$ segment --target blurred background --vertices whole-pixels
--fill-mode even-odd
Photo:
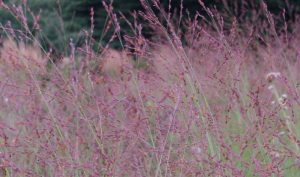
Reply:
[[[115,29],[111,22],[111,18],[109,12],[105,9],[101,0],[48,0],[44,1],[38,0],[4,0],[3,2],[11,7],[16,9],[20,7],[27,18],[32,34],[39,38],[45,49],[51,48],[57,51],[66,53],[70,39],[79,46],[84,43],[86,32],[90,32],[91,27],[94,27],[92,36],[98,45],[105,45],[109,42],[110,47],[117,48],[122,47],[122,43],[120,38],[110,39]],[[206,6],[212,9],[216,9],[223,14],[226,28],[226,22],[231,23],[233,16],[239,21],[248,20],[253,16],[259,14],[259,10],[261,5],[261,0],[246,1],[242,0],[204,0]],[[139,0],[114,0],[112,3],[113,11],[117,16],[120,27],[120,35],[133,33],[128,22],[133,23],[134,19],[134,14],[144,10]],[[160,0],[160,6],[164,8],[166,13],[171,12],[172,16],[177,20],[182,14],[182,18],[193,18],[196,11],[204,13],[200,15],[206,16],[198,0]],[[300,0],[267,0],[266,3],[270,12],[274,14],[279,15],[284,12],[285,19],[290,23],[294,23],[299,12]],[[22,30],[25,26],[20,23],[20,19],[16,19],[14,14],[9,13],[5,8],[1,7],[0,12],[0,21],[2,29],[11,27]],[[142,32],[148,39],[152,37],[151,29],[144,26]],[[112,2],[107,0],[105,1],[108,5]],[[152,3],[148,0],[144,0],[145,3]],[[135,19],[141,23],[142,19]],[[3,37],[4,30],[0,30]],[[38,20],[39,25],[35,24]],[[251,21],[255,22],[255,19]]]

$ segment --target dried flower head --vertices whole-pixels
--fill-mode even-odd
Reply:
[[[282,94],[280,98],[278,100],[279,104],[283,106],[287,103],[287,94]]]
[[[271,82],[275,79],[281,76],[281,73],[279,72],[271,72],[267,74],[266,77],[267,81],[270,82]]]

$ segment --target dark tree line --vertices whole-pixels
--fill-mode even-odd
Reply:
[[[109,15],[101,0],[49,0],[45,1],[35,0],[28,0],[27,3],[29,7],[23,5],[21,0],[7,0],[2,2],[10,5],[14,4],[22,6],[25,10],[28,21],[33,27],[34,20],[27,9],[31,9],[33,14],[40,14],[41,17],[39,22],[42,30],[36,30],[32,29],[33,33],[38,36],[45,46],[51,47],[61,51],[66,51],[71,38],[78,44],[83,43],[86,36],[85,31],[90,31],[91,26],[94,26],[93,37],[100,45],[104,45],[111,39],[111,35],[113,32],[113,25],[110,29],[106,30],[109,24]],[[202,0],[206,5],[212,8],[215,8],[228,16],[228,18],[235,16],[238,20],[242,20],[252,15],[253,9],[259,9],[261,0],[246,1],[242,0]],[[168,0],[161,0],[161,6],[166,12],[171,11],[171,13],[178,16],[182,7],[183,17],[193,16],[197,10],[205,16],[205,13],[199,4],[198,0],[172,0],[171,2]],[[293,21],[295,16],[299,12],[300,0],[267,0],[266,2],[270,11],[275,14],[280,14],[284,8],[286,10],[286,19]],[[123,15],[132,23],[134,19],[131,14],[135,11],[144,10],[139,0],[113,0],[113,9],[117,14],[119,18]],[[3,7],[0,11],[1,20],[0,21],[3,26],[7,25],[7,20],[11,21],[14,28],[22,28],[22,24],[16,21]],[[121,28],[121,33],[130,33],[131,29],[125,20],[119,20]],[[118,42],[113,42],[110,44],[116,47],[120,46]],[[147,27],[144,32],[146,36],[150,37],[152,33],[147,33]],[[110,4],[110,0],[105,0],[106,4]],[[151,5],[151,0],[144,0],[147,2]],[[93,15],[93,23],[91,23],[91,15]]]

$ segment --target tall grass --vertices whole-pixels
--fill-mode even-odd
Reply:
[[[110,4],[103,3],[115,32],[110,41],[119,40],[124,48],[120,51],[110,49],[109,45],[100,47],[98,52],[92,49],[95,44],[93,37],[93,24],[90,31],[84,31],[86,38],[84,46],[76,46],[71,39],[68,45],[69,55],[54,59],[51,51],[45,51],[36,37],[30,32],[24,13],[16,13],[16,8],[21,12],[27,10],[20,7],[1,4],[8,12],[12,12],[23,25],[25,29],[13,29],[8,26],[0,25],[7,38],[1,41],[0,62],[0,175],[5,176],[172,176],[300,176],[299,125],[300,107],[299,88],[299,24],[287,24],[284,18],[273,16],[263,2],[256,21],[232,19],[224,19],[223,14],[208,7],[199,0],[199,7],[206,13],[207,18],[199,14],[192,18],[175,20],[171,12],[164,11],[156,0],[150,2],[141,0],[144,12],[134,13],[135,23],[126,21],[133,31],[134,36],[126,35],[122,36],[119,21],[127,18],[115,12]],[[144,26],[156,33],[152,39],[147,39],[141,34]],[[288,33],[288,27],[294,29]]]

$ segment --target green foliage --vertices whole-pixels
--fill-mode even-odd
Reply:
[[[39,32],[33,30],[34,35],[40,39],[45,48],[50,47],[62,52],[67,52],[71,37],[78,46],[84,43],[85,34],[84,31],[89,31],[91,26],[91,17],[90,12],[92,7],[94,10],[94,30],[93,37],[101,46],[106,45],[113,34],[114,30],[114,26],[111,26],[109,30],[105,33],[104,32],[105,25],[109,24],[109,16],[102,4],[101,0],[97,1],[83,0],[49,0],[45,1],[35,0],[28,0],[27,4],[34,14],[40,14],[41,18],[40,19],[41,31]],[[261,0],[257,0],[246,3],[240,0],[224,1],[213,0],[215,1],[203,0],[209,6],[214,6],[232,16],[251,16],[251,12],[244,9],[259,8]],[[132,23],[133,19],[131,13],[135,10],[139,10],[143,8],[138,0],[127,0],[126,3],[122,0],[114,0],[113,3],[114,12],[118,12],[124,14]],[[293,13],[297,12],[299,4],[296,0],[289,1],[290,3],[288,6],[284,1],[276,0],[266,1],[270,10],[274,13],[280,13],[283,8],[287,8],[287,13],[288,17],[293,15]],[[7,21],[11,21],[13,28],[22,29],[22,24],[16,20],[14,18],[7,10],[0,9],[0,21],[2,25],[5,25]],[[197,11],[203,12],[202,9],[197,0],[183,0],[183,7],[189,11],[192,16]],[[131,28],[127,25],[125,20],[119,20],[121,28],[121,34],[127,34],[131,32]],[[181,6],[181,0],[174,1],[171,1],[172,13],[176,12],[178,16]],[[8,4],[22,4],[22,0],[3,1]],[[115,39],[110,45],[114,47],[120,47],[120,43],[119,39]],[[161,0],[162,5],[165,7],[166,11],[168,11],[169,0]],[[29,24],[33,25],[33,20],[30,13],[27,11],[27,16]],[[183,10],[183,14],[187,15],[186,10]],[[29,9],[23,5],[22,5],[23,9]],[[104,1],[108,3],[110,1]]]

